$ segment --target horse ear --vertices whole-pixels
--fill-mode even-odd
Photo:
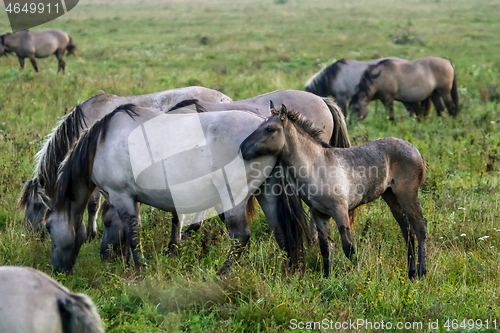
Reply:
[[[55,206],[55,201],[47,196],[45,189],[41,188],[39,188],[37,193],[40,195],[42,201],[50,210],[54,210]]]
[[[276,109],[273,102],[272,101],[271,99],[270,102],[270,113],[273,115],[277,115],[279,113],[277,109],[276,111]]]
[[[24,185],[27,185],[28,183],[28,181],[22,181],[23,186]]]
[[[287,109],[285,105],[283,104],[282,103],[281,108],[279,113],[280,115],[280,120],[283,121],[286,119],[287,113]]]

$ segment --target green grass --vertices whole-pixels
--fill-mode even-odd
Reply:
[[[232,332],[289,331],[291,318],[305,321],[364,319],[372,321],[421,321],[425,330],[429,321],[438,321],[442,332],[447,319],[496,319],[500,326],[500,229],[500,110],[498,103],[479,101],[479,89],[500,81],[499,2],[486,0],[338,1],[275,0],[230,2],[178,1],[166,3],[158,1],[83,1],[68,14],[42,27],[66,29],[77,44],[79,58],[67,58],[67,75],[57,75],[56,57],[37,61],[44,75],[36,75],[29,64],[19,73],[16,57],[0,58],[0,265],[27,265],[47,272],[72,290],[88,294],[94,300],[109,332]],[[420,281],[407,281],[404,244],[398,226],[387,207],[380,199],[359,210],[355,236],[359,264],[353,265],[343,255],[337,230],[333,231],[333,269],[330,279],[323,279],[320,254],[317,244],[308,250],[304,275],[287,274],[282,268],[284,254],[279,251],[263,216],[252,222],[252,241],[231,277],[220,281],[215,275],[225,259],[230,243],[223,226],[216,221],[204,226],[201,233],[188,240],[177,257],[162,256],[170,230],[170,215],[147,207],[143,209],[143,242],[148,268],[141,277],[134,277],[121,260],[110,264],[99,261],[99,242],[83,245],[73,276],[53,275],[49,267],[50,242],[43,243],[23,229],[23,214],[15,205],[24,180],[31,178],[34,154],[40,149],[45,135],[72,106],[87,99],[100,89],[112,94],[135,95],[191,85],[201,85],[219,90],[238,100],[280,89],[302,89],[306,80],[321,67],[343,57],[362,60],[385,56],[396,56],[410,59],[433,55],[448,58],[456,65],[462,111],[457,118],[430,116],[420,123],[409,117],[398,103],[395,124],[390,123],[380,104],[375,112],[375,102],[366,121],[349,125],[350,136],[355,144],[390,136],[407,140],[418,148],[428,163],[428,176],[420,194],[423,210],[428,222],[428,276]],[[0,12],[0,32],[9,29],[5,12]]]

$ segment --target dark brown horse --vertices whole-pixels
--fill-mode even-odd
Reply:
[[[458,112],[458,100],[456,76],[452,64],[448,60],[435,57],[428,57],[411,61],[404,62],[387,59],[369,67],[364,73],[350,102],[350,108],[362,119],[366,117],[368,113],[367,107],[371,100],[380,99],[389,113],[390,120],[394,120],[393,101],[403,102],[408,109],[419,115],[428,115],[431,98],[439,116],[443,110],[441,99],[442,98],[450,115],[456,116]]]
[[[418,189],[425,179],[426,165],[418,150],[408,142],[394,138],[385,138],[351,148],[332,148],[320,138],[321,131],[314,126],[296,111],[287,111],[283,105],[279,113],[266,119],[253,133],[244,140],[240,147],[244,159],[248,160],[266,156],[278,157],[278,162],[285,167],[286,173],[290,175],[301,197],[310,207],[311,215],[317,225],[326,278],[329,274],[330,262],[330,216],[334,219],[338,227],[345,255],[352,260],[355,251],[352,243],[348,212],[356,207],[373,201],[381,196],[387,203],[400,226],[406,243],[410,279],[417,274],[421,276],[426,273],[425,252],[425,243],[427,222],[422,213],[418,195]],[[415,265],[415,233],[418,240],[418,266]],[[286,187],[281,191],[288,192]]]
[[[5,34],[0,36],[0,56],[11,52],[16,53],[19,60],[21,70],[24,69],[25,58],[29,58],[36,72],[38,72],[38,67],[35,58],[46,58],[53,54],[58,58],[58,71],[65,72],[65,62],[63,59],[64,54],[67,50],[67,55],[74,54],[76,47],[73,43],[71,38],[66,32],[59,30],[48,30],[40,32],[35,32],[27,30]]]

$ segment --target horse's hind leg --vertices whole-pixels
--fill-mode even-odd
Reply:
[[[168,253],[175,253],[180,244],[180,235],[182,227],[182,223],[184,218],[184,214],[177,214],[176,212],[172,212],[172,221],[171,234],[170,241],[168,247]]]
[[[92,194],[87,206],[88,215],[87,232],[87,241],[89,242],[96,237],[97,229],[97,213],[99,208],[100,202],[100,194],[96,187]]]
[[[58,73],[62,70],[63,73],[65,73],[65,62],[63,59],[64,53],[64,49],[62,50],[58,49],[55,53],[56,58],[57,56],[58,62]]]
[[[228,229],[232,244],[230,252],[219,273],[219,275],[224,275],[230,273],[231,267],[239,258],[243,249],[247,244],[250,238],[250,230],[247,224],[246,217],[246,210],[247,200],[244,200],[231,210],[224,212],[225,222]]]
[[[438,92],[436,91],[434,91],[431,96],[432,102],[433,103],[436,110],[438,116],[441,116],[442,112],[443,112],[444,108],[441,102],[441,98]]]
[[[427,221],[423,215],[422,212],[418,195],[418,187],[413,189],[409,186],[405,186],[407,187],[398,192],[402,194],[395,193],[400,204],[405,214],[409,219],[410,223],[416,234],[418,242],[418,257],[417,272],[419,277],[425,275],[427,271],[426,267],[425,250],[425,244],[427,229]]]
[[[404,240],[406,241],[407,250],[408,274],[409,278],[414,278],[416,274],[415,261],[415,232],[411,227],[408,219],[391,189],[389,189],[381,195],[389,206],[394,217],[400,226]]]
[[[456,108],[455,104],[452,99],[450,91],[442,92],[444,91],[439,91],[439,92],[442,97],[449,115],[453,116],[456,115]]]
[[[321,252],[323,260],[324,273],[324,277],[328,278],[330,270],[331,258],[330,235],[330,216],[322,214],[315,210],[311,210],[311,214],[317,228],[318,232],[318,238]]]
[[[349,260],[353,261],[354,259],[355,250],[351,238],[350,225],[350,221],[349,216],[348,207],[337,204],[335,204],[331,211],[331,215],[336,223],[341,237],[343,250],[346,256]],[[318,224],[318,230],[320,227]]]

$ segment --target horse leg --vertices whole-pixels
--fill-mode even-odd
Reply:
[[[100,201],[100,194],[96,187],[96,189],[93,192],[87,206],[88,215],[87,230],[87,241],[89,242],[96,237],[97,229],[97,213],[99,209]]]
[[[64,49],[62,50],[58,49],[55,53],[56,58],[57,56],[58,62],[58,74],[62,69],[63,75],[65,71],[65,62],[63,59],[64,53]]]
[[[141,268],[144,264],[140,262],[142,251],[140,243],[140,218],[139,214],[140,208],[140,204],[134,201],[133,198],[118,195],[114,196],[110,195],[110,202],[112,202],[118,214],[124,225],[124,229],[125,237],[131,249],[134,266],[136,272],[139,272]]]
[[[30,57],[30,61],[32,65],[36,72],[39,72],[36,61],[34,56],[32,57]]]
[[[452,99],[450,91],[443,92],[439,91],[439,92],[442,97],[449,115],[453,116],[456,115],[456,107]]]
[[[389,119],[390,121],[394,121],[395,119],[393,105],[394,104],[392,99],[384,98],[382,101],[389,115]]]
[[[234,208],[224,212],[226,226],[229,231],[229,235],[232,241],[232,244],[230,252],[227,258],[218,274],[223,275],[229,274],[231,271],[231,267],[239,258],[243,249],[247,244],[250,238],[251,233],[246,220],[246,210],[247,200],[243,200],[243,201],[234,207]]]
[[[418,256],[417,273],[420,278],[427,273],[426,265],[425,252],[425,244],[427,228],[427,221],[423,215],[422,212],[418,196],[418,188],[412,189],[405,186],[406,188],[400,190],[401,194],[395,193],[398,201],[400,204],[405,214],[409,219],[411,226],[415,231],[418,243]]]
[[[432,102],[433,103],[436,110],[438,116],[441,116],[442,112],[444,109],[443,105],[442,105],[439,93],[438,93],[435,91],[434,91],[431,96]]]
[[[20,65],[20,70],[22,71],[24,69],[25,63],[25,58],[23,57],[18,56],[18,58]]]
[[[345,119],[347,119],[347,98],[344,96],[339,96],[338,100],[337,98],[336,100],[337,104],[340,108],[343,114]]]
[[[394,217],[400,226],[404,240],[405,240],[407,248],[408,275],[410,279],[414,278],[416,274],[415,263],[415,232],[411,227],[408,219],[391,189],[389,189],[381,195],[386,202],[391,210]]]
[[[323,260],[324,272],[324,277],[328,278],[330,270],[331,251],[330,242],[330,216],[321,213],[315,210],[311,210],[311,215],[314,220],[318,230],[318,236],[320,248]]]
[[[333,209],[331,211],[331,215],[333,219],[334,219],[336,223],[341,237],[343,250],[346,256],[349,260],[354,261],[355,250],[351,239],[350,224],[349,216],[348,207],[339,204],[335,204]]]
[[[182,224],[184,219],[184,215],[182,214],[177,214],[176,212],[172,212],[172,223],[170,241],[168,247],[168,252],[166,253],[176,253],[177,250],[180,244],[180,235],[182,228]]]

